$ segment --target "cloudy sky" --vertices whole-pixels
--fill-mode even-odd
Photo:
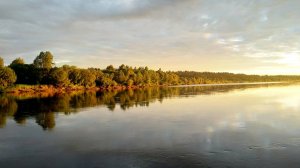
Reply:
[[[300,0],[294,0],[63,0],[0,0],[0,54],[8,64],[17,57],[23,57],[27,63],[31,63],[40,51],[51,51],[55,58],[56,65],[70,64],[82,67],[95,67],[104,68],[111,63],[116,66],[123,64],[134,66],[148,66],[153,69],[174,70],[219,71],[224,71],[254,74],[300,74]]]

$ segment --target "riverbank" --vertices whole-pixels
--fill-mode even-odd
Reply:
[[[118,91],[122,90],[133,89],[145,88],[145,86],[133,86],[129,87],[125,86],[121,86],[101,87],[91,87],[77,86],[73,86],[61,87],[50,85],[15,85],[4,90],[1,92],[10,95],[16,95],[14,96],[23,95],[40,95],[49,96],[53,95],[69,93],[74,92],[93,91],[109,91],[114,90]]]
[[[211,86],[242,85],[252,85],[273,84],[277,84],[292,83],[290,82],[256,82],[248,83],[250,82],[247,82],[243,83],[227,83],[219,84],[221,83],[215,84],[202,84],[180,85],[175,85],[169,86],[165,85],[145,86],[132,86],[130,87],[126,86],[122,86],[100,87],[93,87],[75,86],[59,87],[51,85],[16,85],[12,87],[8,88],[1,92],[9,95],[18,96],[35,96],[37,95],[43,97],[47,97],[60,94],[71,93],[75,92],[96,91],[119,91],[133,89],[140,89],[150,87],[183,87],[204,86]]]

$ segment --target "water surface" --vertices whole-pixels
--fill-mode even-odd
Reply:
[[[153,168],[184,167],[295,167],[300,167],[300,141],[300,85],[271,84],[269,85],[245,85],[157,88],[118,92],[96,92],[65,94],[48,97],[43,96],[34,98],[24,97],[0,96],[0,167],[52,167],[131,167]]]

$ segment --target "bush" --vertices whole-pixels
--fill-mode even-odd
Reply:
[[[2,67],[4,68],[0,68],[0,89],[4,89],[12,85],[16,82],[17,78],[15,73],[12,69],[7,67]]]

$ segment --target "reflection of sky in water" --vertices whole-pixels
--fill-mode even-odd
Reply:
[[[26,126],[18,126],[10,120],[5,129],[0,129],[0,160],[12,157],[23,157],[20,152],[27,152],[32,156],[40,153],[41,157],[51,154],[62,154],[61,159],[70,159],[70,155],[80,155],[94,153],[116,152],[143,153],[151,152],[164,154],[169,152],[187,157],[204,157],[208,164],[218,167],[217,163],[221,162],[225,165],[236,167],[249,163],[248,167],[263,165],[267,167],[281,167],[289,163],[292,167],[300,163],[297,158],[300,153],[300,98],[298,94],[300,90],[300,86],[294,86],[261,88],[242,90],[237,90],[227,93],[219,93],[212,95],[200,95],[187,98],[176,97],[160,102],[153,103],[148,107],[140,107],[123,110],[118,107],[112,112],[104,107],[82,109],[84,112],[69,115],[57,114],[55,129],[49,132],[40,130],[32,120],[28,120]],[[46,155],[43,150],[50,150]],[[17,153],[11,149],[19,149]]]

